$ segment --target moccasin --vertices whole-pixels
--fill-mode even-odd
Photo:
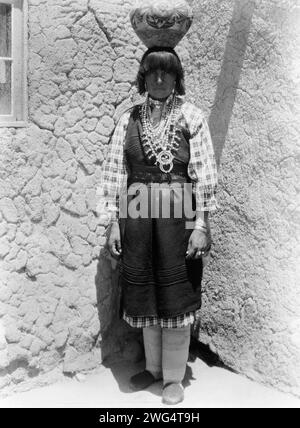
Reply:
[[[133,376],[130,380],[130,385],[131,389],[135,391],[139,391],[143,390],[147,388],[160,379],[156,379],[149,371],[145,370],[144,371],[137,374]]]
[[[175,405],[183,401],[184,399],[184,390],[183,386],[179,383],[170,383],[166,385],[165,385],[163,390],[162,401],[164,404],[171,405]]]

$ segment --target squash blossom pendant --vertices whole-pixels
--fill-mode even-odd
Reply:
[[[174,166],[173,162],[174,156],[169,152],[165,150],[162,150],[157,156],[157,163],[159,167],[162,172],[167,173],[171,172]]]

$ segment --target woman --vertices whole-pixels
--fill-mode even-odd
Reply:
[[[189,350],[191,325],[195,320],[195,315],[201,304],[202,257],[207,256],[211,243],[208,220],[209,211],[216,209],[217,170],[208,125],[201,110],[183,100],[185,92],[183,68],[179,58],[172,48],[150,48],[143,56],[137,78],[138,93],[147,95],[145,102],[132,108],[121,117],[113,134],[103,172],[103,186],[112,220],[108,242],[108,247],[113,257],[121,260],[122,311],[124,320],[133,327],[143,328],[143,335],[147,369],[131,378],[131,386],[136,390],[143,389],[163,378],[163,403],[175,405],[184,399],[183,379],[185,374]],[[169,216],[162,215],[161,205],[169,205]],[[192,216],[186,213],[188,204],[195,210]],[[179,208],[183,208],[181,216],[175,215]],[[193,230],[189,225],[192,219]]]

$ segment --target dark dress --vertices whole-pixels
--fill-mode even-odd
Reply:
[[[129,216],[120,220],[122,248],[121,273],[122,309],[129,317],[152,316],[163,318],[168,318],[198,310],[201,306],[202,259],[189,260],[185,257],[192,229],[186,229],[186,221],[191,221],[184,212],[180,218],[175,214],[179,204],[183,205],[183,199],[178,198],[185,184],[190,182],[187,171],[189,159],[189,132],[183,116],[178,121],[176,135],[179,146],[174,162],[174,169],[170,174],[162,173],[152,160],[147,157],[141,140],[142,130],[139,111],[139,107],[135,107],[130,116],[124,150],[128,173],[127,189],[141,189],[146,190],[146,197],[148,204],[146,218],[133,218]],[[168,190],[172,186],[174,192],[167,192],[170,202],[170,218],[164,218],[161,206],[166,195],[162,187]],[[127,208],[140,194],[138,190],[131,193],[127,200]],[[194,197],[191,192],[188,196],[191,206],[195,208]],[[159,190],[152,191],[158,183],[162,186]]]

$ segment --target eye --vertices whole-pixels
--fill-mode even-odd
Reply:
[[[165,71],[161,70],[160,70],[156,72],[156,77],[165,78],[166,74]]]

